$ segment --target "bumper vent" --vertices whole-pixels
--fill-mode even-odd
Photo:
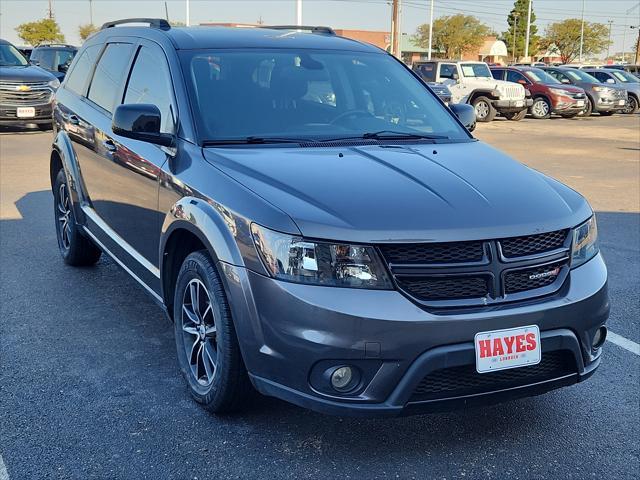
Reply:
[[[535,365],[481,374],[477,373],[473,364],[436,370],[425,376],[414,390],[410,402],[417,402],[486,393],[498,390],[523,386],[543,381],[550,380],[577,373],[577,367],[572,353],[566,349],[557,351],[543,352],[541,362]]]

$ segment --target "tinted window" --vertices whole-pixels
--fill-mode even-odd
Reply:
[[[13,45],[7,44],[0,44],[0,66],[22,66],[27,65],[27,61]]]
[[[553,70],[548,71],[548,72],[551,76],[564,83],[571,83],[569,78],[561,72],[559,71]]]
[[[525,76],[534,82],[538,82],[548,84],[556,84],[561,83],[557,79],[550,75],[546,72],[540,69],[531,69],[524,72]]]
[[[440,78],[454,79],[454,74],[457,74],[457,70],[456,65],[450,64],[441,64],[440,69]]]
[[[197,122],[204,140],[220,140],[243,139],[252,136],[270,137],[327,138],[361,137],[365,133],[386,130],[397,132],[443,135],[450,138],[468,140],[468,135],[456,123],[449,112],[438,101],[415,77],[387,55],[343,51],[295,51],[282,48],[273,51],[263,50],[180,51],[186,78],[190,79],[191,95],[198,118]]]
[[[55,52],[50,49],[44,48],[35,51],[35,58],[39,66],[46,69],[51,70],[53,69],[54,60],[54,56]]]
[[[526,83],[528,83],[525,78],[520,72],[516,72],[508,69],[507,73],[506,80],[510,82],[518,82],[521,80],[525,82]]]
[[[80,95],[84,95],[85,87],[88,78],[99,54],[102,45],[93,45],[85,50],[78,59],[73,69],[67,74],[65,82],[65,87],[70,90]]]
[[[429,63],[427,64],[422,64],[417,66],[416,71],[425,81],[430,82],[434,82],[436,78],[436,64]]]
[[[606,82],[610,77],[607,73],[603,72],[589,72],[589,74],[593,76],[602,82]]]
[[[504,79],[504,70],[502,69],[491,69],[492,74],[495,79],[502,80]]]
[[[136,58],[129,80],[124,100],[124,104],[137,103],[157,105],[161,113],[163,133],[174,133],[174,121],[171,107],[172,103],[172,88],[170,72],[161,52],[145,47],[141,47]]]
[[[88,98],[109,112],[112,111],[120,85],[125,75],[125,71],[129,61],[132,48],[132,44],[109,44],[99,60],[89,89]]]

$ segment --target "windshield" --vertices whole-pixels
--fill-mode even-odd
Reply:
[[[620,81],[624,83],[639,83],[640,79],[639,79],[633,75],[625,71],[617,71],[611,70],[610,73]]]
[[[0,66],[24,66],[28,65],[28,63],[24,56],[12,45],[8,44],[0,44]]]
[[[561,83],[557,79],[550,75],[546,72],[540,69],[531,69],[525,71],[524,74],[528,77],[535,82],[547,84],[557,84]]]
[[[566,69],[562,71],[568,76],[574,80],[589,83],[602,83],[594,77],[580,70],[576,69]]]
[[[358,137],[383,131],[388,135],[424,135],[459,140],[470,140],[468,134],[428,89],[397,61],[385,54],[344,51],[284,50],[255,50],[183,51],[181,59],[194,101],[194,109],[199,117],[199,135],[203,141],[267,138],[323,140]]]
[[[469,63],[467,64],[462,64],[461,66],[462,72],[465,77],[480,77],[493,78],[491,72],[489,68],[486,64],[482,63]]]

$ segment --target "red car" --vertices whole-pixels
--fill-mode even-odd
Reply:
[[[522,84],[531,94],[533,98],[533,103],[528,112],[536,119],[547,119],[553,113],[569,118],[575,117],[584,111],[586,103],[586,95],[583,89],[576,86],[563,84],[541,69],[532,67],[491,67],[494,78]]]

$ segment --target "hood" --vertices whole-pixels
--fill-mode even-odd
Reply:
[[[0,67],[0,82],[4,81],[19,82],[47,82],[55,78],[52,74],[41,68],[33,65],[29,65],[27,66],[22,66]]]
[[[579,194],[558,182],[515,161],[481,142],[468,143],[403,146],[366,146],[343,148],[205,148],[204,155],[208,161],[272,204],[288,214],[305,237],[368,243],[398,241],[441,241],[472,240],[519,236],[576,226],[592,215],[589,205]]]
[[[565,84],[559,83],[561,84],[553,83],[545,83],[544,85],[547,87],[565,90],[572,93],[584,93],[584,89],[575,85]]]

